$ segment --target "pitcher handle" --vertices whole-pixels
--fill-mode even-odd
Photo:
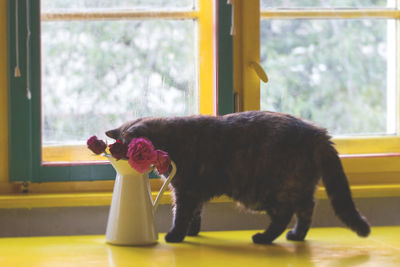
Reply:
[[[176,173],[176,165],[171,159],[172,170],[168,177],[167,176],[166,180],[162,186],[153,204],[153,208],[154,212],[157,210],[158,206],[163,194],[167,187],[170,182],[175,175]],[[162,175],[162,176],[166,177],[163,175]]]

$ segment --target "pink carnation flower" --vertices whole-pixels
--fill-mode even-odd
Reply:
[[[102,140],[100,140],[96,137],[98,136],[91,136],[87,141],[87,145],[90,150],[96,154],[100,154],[104,152],[107,147],[106,143]]]
[[[151,141],[146,138],[133,138],[128,147],[128,151],[127,154],[129,163],[132,168],[141,173],[147,172],[152,164],[157,160],[157,153]]]
[[[155,163],[154,164],[160,174],[164,174],[164,173],[168,172],[171,161],[171,160],[167,152],[160,150],[156,150],[157,154],[157,158]]]
[[[117,160],[128,157],[126,155],[128,150],[128,146],[127,145],[122,143],[118,138],[115,143],[110,145],[109,146],[109,150],[113,157],[117,159]]]

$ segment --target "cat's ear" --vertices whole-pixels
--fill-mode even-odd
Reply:
[[[116,140],[119,139],[120,139],[120,130],[119,128],[115,128],[117,129],[110,130],[105,133],[106,135],[107,136]]]
[[[134,137],[138,137],[139,131],[137,130],[141,128],[137,126],[132,126],[128,128],[122,133],[124,134],[122,134],[124,138],[131,137],[131,138]]]
[[[146,136],[147,130],[147,126],[142,124],[133,124],[135,125],[131,125],[130,127],[123,131],[122,136],[124,138],[129,138]]]

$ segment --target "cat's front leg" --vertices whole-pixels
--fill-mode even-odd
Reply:
[[[188,196],[180,195],[175,197],[175,204],[174,211],[173,226],[171,230],[166,234],[165,239],[168,242],[182,242],[187,233],[189,228],[190,223],[196,211],[201,205],[201,201]]]
[[[201,223],[201,218],[202,204],[195,212],[191,221],[189,227],[187,234],[189,236],[197,236],[200,231]]]

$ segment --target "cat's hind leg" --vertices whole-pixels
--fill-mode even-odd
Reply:
[[[265,232],[255,234],[252,238],[254,243],[261,244],[270,244],[278,237],[283,233],[290,221],[293,215],[293,211],[291,209],[283,207],[278,207],[273,210],[268,210],[268,214],[269,214],[271,218],[271,222],[269,226]]]
[[[197,211],[195,211],[191,221],[189,227],[187,234],[189,236],[197,236],[200,231],[201,221],[201,217],[202,205],[200,205],[200,207],[195,210]]]
[[[287,233],[286,237],[288,240],[297,241],[303,241],[311,225],[313,212],[315,203],[314,200],[309,200],[311,201],[306,202],[306,204],[301,207],[295,212],[297,219],[296,226],[295,224],[294,228]]]
[[[174,212],[173,225],[170,231],[166,234],[165,239],[168,242],[181,242],[184,238],[188,232],[189,225],[196,211],[201,205],[200,201],[187,196],[175,196],[175,203]]]

